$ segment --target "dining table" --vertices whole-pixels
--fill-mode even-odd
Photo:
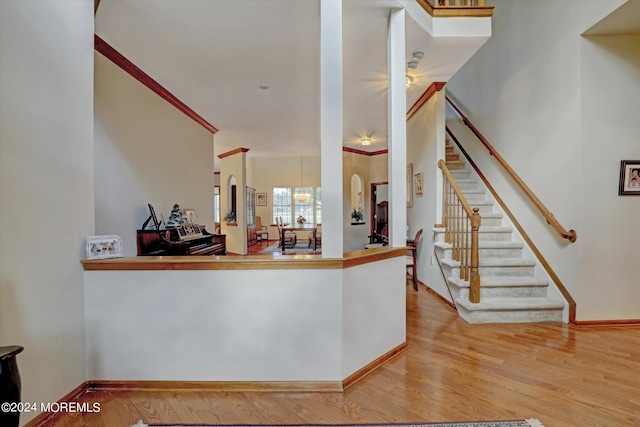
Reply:
[[[310,231],[313,235],[313,251],[317,250],[317,241],[316,237],[317,229],[317,225],[310,223],[304,223],[300,224],[296,223],[291,224],[283,225],[281,229],[281,233],[280,238],[281,246],[284,251],[285,237],[285,232],[302,231]]]

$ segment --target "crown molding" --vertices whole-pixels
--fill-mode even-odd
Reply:
[[[94,35],[94,49],[100,53],[148,88],[186,115],[209,131],[214,135],[219,130],[212,125],[167,90],[161,85],[97,35]]]
[[[407,120],[411,119],[429,100],[432,96],[443,88],[446,84],[446,82],[433,82],[418,99],[408,111],[407,114]]]
[[[248,152],[250,150],[247,148],[238,148],[218,155],[218,158],[222,159],[223,158],[239,153],[243,152],[244,153]]]
[[[347,152],[366,156],[372,156],[384,154],[388,154],[388,149],[387,149],[371,152],[366,151],[343,146],[343,152]]]

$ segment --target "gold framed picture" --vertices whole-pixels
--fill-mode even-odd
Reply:
[[[422,173],[418,173],[416,174],[415,175],[415,186],[416,194],[418,195],[422,195],[423,193],[423,178]]]

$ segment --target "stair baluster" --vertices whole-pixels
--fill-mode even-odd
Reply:
[[[471,209],[462,192],[456,183],[444,160],[439,160],[438,167],[443,171],[443,216],[442,220],[445,231],[445,242],[452,244],[452,259],[460,263],[460,280],[470,281],[469,301],[473,303],[480,303],[479,247],[479,240],[478,236],[481,220],[478,207]]]

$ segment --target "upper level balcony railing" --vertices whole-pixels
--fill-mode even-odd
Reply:
[[[416,0],[431,16],[436,17],[491,17],[493,14],[493,6],[486,6],[486,0]]]

